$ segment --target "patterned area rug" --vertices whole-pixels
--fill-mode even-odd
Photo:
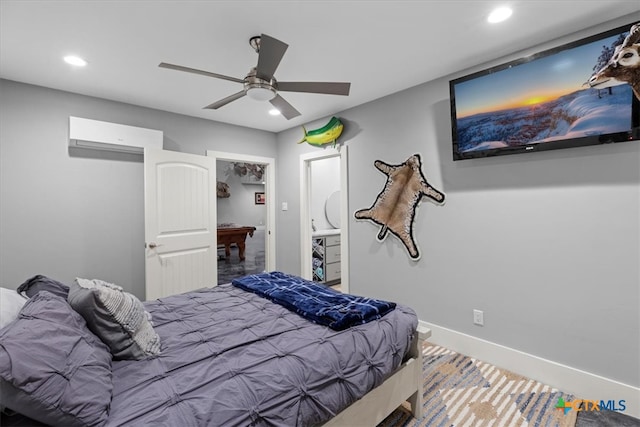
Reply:
[[[413,427],[488,426],[510,426],[571,427],[576,425],[576,411],[569,411],[565,416],[564,411],[555,408],[560,398],[570,400],[574,397],[561,392],[541,383],[432,344],[426,343],[423,349],[424,394],[423,417],[419,420],[413,417],[406,407],[399,408],[386,418],[378,427],[392,427],[409,426]]]

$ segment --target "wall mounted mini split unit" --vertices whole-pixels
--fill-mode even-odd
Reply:
[[[70,116],[69,127],[69,146],[90,149],[121,152],[139,154],[143,154],[145,147],[163,149],[163,133],[162,131],[81,118]]]

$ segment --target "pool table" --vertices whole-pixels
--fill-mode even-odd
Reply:
[[[251,238],[256,228],[252,226],[226,226],[224,227],[218,226],[217,231],[217,245],[224,245],[226,260],[229,261],[230,255],[230,246],[234,243],[239,247],[239,256],[241,261],[245,260],[245,244],[247,233]]]

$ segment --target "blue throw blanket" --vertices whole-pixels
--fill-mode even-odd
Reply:
[[[275,271],[246,276],[232,281],[233,285],[268,299],[312,321],[329,327],[335,330],[343,330],[355,325],[365,323],[380,318],[396,308],[396,303],[341,293],[296,276]]]

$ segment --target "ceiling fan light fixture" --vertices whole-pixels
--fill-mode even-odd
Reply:
[[[276,92],[274,88],[269,86],[249,86],[247,89],[247,95],[252,99],[259,101],[269,101],[276,97]]]

